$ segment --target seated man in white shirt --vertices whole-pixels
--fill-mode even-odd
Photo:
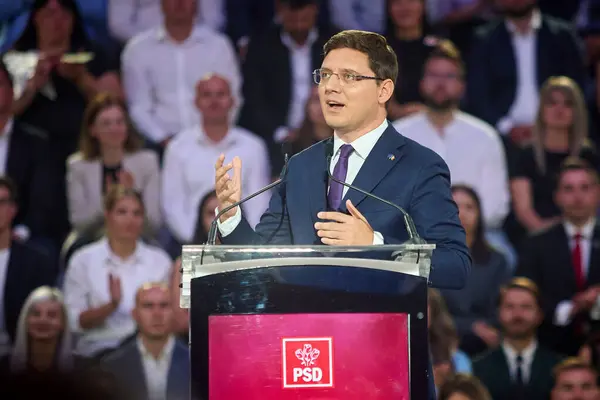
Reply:
[[[168,144],[164,158],[162,184],[162,204],[166,222],[171,232],[180,243],[191,243],[198,219],[198,211],[199,201],[214,188],[214,161],[221,154],[237,154],[244,163],[244,174],[242,178],[242,185],[244,192],[249,194],[268,184],[270,180],[270,168],[266,145],[260,137],[240,127],[230,125],[230,114],[235,101],[232,95],[229,82],[221,75],[210,75],[199,81],[196,87],[196,105],[202,116],[202,124],[181,132]],[[250,224],[254,226],[268,206],[269,195],[266,193],[245,203],[243,207]]]
[[[200,78],[213,71],[218,71],[230,82],[233,95],[236,100],[236,106],[241,105],[241,76],[235,50],[227,37],[204,25],[196,24],[197,0],[161,0],[164,23],[160,26],[144,32],[131,39],[122,53],[122,76],[131,117],[139,131],[152,143],[161,145],[163,149],[172,136],[184,129],[196,126],[201,118],[194,105],[194,86]]]
[[[136,292],[140,286],[149,281],[169,282],[172,261],[163,250],[143,243],[140,238],[144,220],[144,210],[141,196],[136,192],[121,186],[112,186],[105,197],[105,220],[106,236],[100,240],[82,248],[73,255],[67,268],[64,285],[65,302],[68,309],[71,329],[79,335],[76,346],[75,353],[84,356],[94,356],[117,347],[127,338],[135,332],[135,324],[130,313],[134,307]]]
[[[189,351],[186,345],[177,340],[172,333],[173,309],[170,301],[169,288],[163,283],[148,283],[140,287],[136,295],[136,302],[132,314],[138,328],[138,334],[135,340],[128,343],[118,350],[103,358],[102,362],[107,370],[113,374],[123,388],[123,394],[128,394],[132,398],[156,400],[171,399],[185,399],[189,398],[190,377],[189,372]]]
[[[421,90],[426,106],[426,111],[412,115],[394,122],[395,128],[403,135],[431,149],[440,155],[447,163],[451,174],[452,184],[463,184],[472,187],[481,198],[483,215],[488,239],[506,255],[510,263],[514,266],[515,260],[513,252],[501,233],[503,222],[509,211],[510,198],[507,177],[507,169],[503,145],[496,131],[487,123],[459,110],[458,106],[465,89],[464,76],[464,67],[459,53],[451,42],[442,40],[432,52],[425,64],[423,77],[421,81]]]

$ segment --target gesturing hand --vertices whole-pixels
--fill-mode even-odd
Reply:
[[[218,201],[218,209],[221,210],[237,202],[241,199],[241,180],[242,163],[240,158],[236,156],[231,163],[223,166],[225,155],[221,153],[215,165],[215,189]],[[229,218],[235,215],[237,211],[237,206],[220,217],[222,223]],[[233,178],[230,177],[228,173],[233,168]]]
[[[111,273],[109,276],[109,289],[111,302],[115,307],[119,305],[121,301],[122,295],[122,291],[120,277],[116,276]]]
[[[327,245],[337,245],[341,246],[354,245],[373,245],[374,232],[367,220],[348,199],[346,205],[350,215],[345,214],[338,212],[322,212],[318,213],[317,217],[328,222],[318,222],[314,224],[317,231],[317,235],[321,238],[321,242]]]

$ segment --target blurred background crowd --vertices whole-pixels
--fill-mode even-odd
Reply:
[[[359,29],[382,33],[397,54],[400,68],[395,95],[388,105],[388,118],[400,133],[436,151],[450,166],[454,196],[475,265],[463,290],[430,290],[430,342],[438,394],[441,399],[509,399],[600,400],[597,378],[600,362],[600,157],[597,149],[600,127],[600,0],[4,0],[0,1],[0,350],[2,371],[38,380],[40,387],[15,378],[0,390],[25,392],[62,381],[46,377],[57,372],[95,371],[94,386],[78,384],[90,393],[127,392],[126,398],[186,399],[189,378],[186,311],[179,308],[179,257],[182,245],[204,243],[215,209],[214,164],[220,152],[243,159],[243,192],[249,194],[276,178],[283,167],[282,144],[288,142],[295,153],[334,134],[324,121],[312,72],[321,65],[323,42],[340,29]],[[268,196],[259,196],[243,206],[248,220],[255,225],[268,204]]]

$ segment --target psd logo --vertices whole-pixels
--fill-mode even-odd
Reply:
[[[282,339],[283,373],[283,388],[308,388],[333,387],[333,361],[332,338],[286,338]]]

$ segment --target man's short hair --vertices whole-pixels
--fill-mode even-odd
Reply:
[[[537,284],[530,279],[525,277],[515,277],[500,288],[500,291],[498,299],[498,305],[501,305],[508,291],[514,289],[522,290],[527,292],[531,294],[535,299],[537,305],[541,307],[541,301],[540,292]]]
[[[3,188],[7,190],[9,194],[9,200],[15,204],[18,200],[18,195],[17,188],[14,182],[10,177],[6,176],[0,176],[0,188]]]
[[[565,359],[556,365],[553,369],[553,374],[555,381],[561,373],[576,370],[586,370],[593,374],[597,378],[598,374],[594,367],[582,359],[577,357],[570,357]]]
[[[357,30],[345,30],[331,37],[325,44],[323,48],[325,57],[333,50],[345,48],[356,50],[368,56],[369,62],[369,66],[374,73],[376,77],[385,80],[390,79],[395,85],[398,74],[398,64],[397,57],[393,49],[389,46],[385,37],[377,33]]]
[[[441,59],[449,61],[455,64],[459,69],[462,77],[465,73],[465,66],[460,52],[451,40],[443,39],[442,40],[436,41],[433,47],[426,60],[426,63],[434,59]]]
[[[567,157],[561,164],[558,174],[557,178],[557,185],[559,184],[562,177],[565,173],[572,171],[584,171],[588,173],[593,177],[596,182],[599,182],[599,176],[597,171],[585,160],[581,158],[577,157]]]
[[[166,292],[167,293],[169,293],[170,288],[169,287],[166,283],[162,282],[147,282],[143,284],[137,289],[135,296],[135,303],[138,304],[141,296],[145,291],[153,289],[160,289]]]

